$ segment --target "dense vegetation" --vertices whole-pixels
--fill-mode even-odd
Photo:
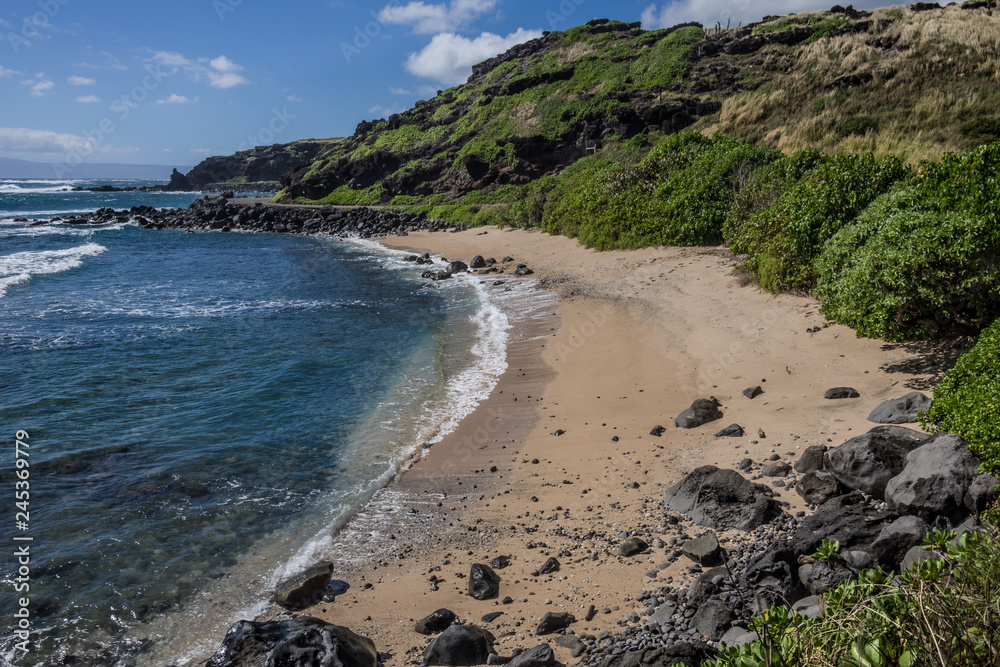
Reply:
[[[935,666],[940,667],[986,667],[1000,664],[1000,537],[995,526],[987,523],[983,530],[962,533],[936,532],[928,535],[924,547],[937,557],[919,561],[896,578],[878,568],[866,571],[823,595],[824,616],[811,620],[784,607],[773,608],[756,617],[751,625],[761,638],[742,647],[725,647],[716,660],[703,665],[725,667],[790,667],[802,665],[821,667]]]

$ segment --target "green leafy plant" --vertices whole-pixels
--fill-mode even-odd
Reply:
[[[840,542],[837,540],[833,540],[823,539],[819,547],[812,557],[817,560],[827,560],[840,551]]]

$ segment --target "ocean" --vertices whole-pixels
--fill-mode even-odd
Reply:
[[[95,193],[70,190],[109,182],[7,180],[0,180],[0,416],[5,431],[4,480],[10,502],[3,573],[1,655],[12,664],[195,664],[219,645],[229,623],[261,613],[275,582],[322,556],[336,531],[429,445],[433,444],[487,396],[505,368],[510,313],[473,277],[428,284],[411,263],[373,243],[302,235],[155,231],[124,223],[87,227],[60,224],[51,218],[108,207],[185,207],[201,193]],[[16,438],[27,444],[28,511],[15,522]],[[16,633],[22,596],[29,598],[30,641],[21,647]],[[27,577],[13,553],[25,547],[30,551]]]

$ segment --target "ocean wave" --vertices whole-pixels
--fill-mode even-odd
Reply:
[[[47,187],[40,187],[26,188],[14,183],[5,183],[0,185],[0,194],[7,193],[40,194],[45,194],[69,192],[73,192],[73,186],[67,185],[59,185]]]
[[[92,242],[77,247],[60,250],[21,252],[0,257],[0,297],[4,296],[9,287],[28,282],[32,276],[57,274],[81,266],[85,258],[99,255],[108,249],[103,246]]]

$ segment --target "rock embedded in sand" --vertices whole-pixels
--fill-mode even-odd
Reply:
[[[757,385],[743,390],[742,393],[745,397],[749,399],[753,399],[760,395],[764,393],[761,386]]]
[[[623,541],[618,547],[617,552],[619,556],[626,557],[630,557],[646,551],[649,547],[647,543],[640,538],[633,536]]]
[[[547,612],[540,621],[536,629],[536,635],[542,635],[549,634],[566,629],[571,624],[576,622],[576,618],[570,612]]]
[[[781,460],[768,463],[762,466],[761,474],[766,477],[786,477],[792,470],[792,466]]]
[[[744,430],[740,425],[733,423],[715,434],[714,437],[743,437],[745,434]]]
[[[713,567],[722,564],[722,549],[714,532],[710,532],[705,535],[698,538],[688,540],[682,545],[681,549],[684,555],[700,565]]]
[[[868,420],[877,423],[888,424],[917,423],[917,413],[930,410],[933,400],[920,392],[912,392],[898,398],[887,400],[876,407],[868,416]]]
[[[507,567],[511,565],[511,560],[509,556],[502,555],[494,558],[491,562],[491,567],[494,569],[502,569]]]
[[[447,272],[452,274],[459,273],[463,273],[468,271],[469,266],[464,262],[456,260],[449,263],[446,268]]]
[[[374,644],[370,639],[356,634],[347,628],[331,624],[316,618],[306,616],[287,620],[266,622],[240,621],[230,627],[221,646],[206,663],[206,667],[255,667],[274,664],[301,665],[336,665],[344,667],[376,667],[379,658]]]
[[[550,557],[545,562],[537,571],[535,574],[538,576],[558,572],[560,568],[560,562],[554,557]]]
[[[673,510],[686,515],[697,524],[717,530],[739,529],[751,530],[772,520],[778,513],[772,490],[763,485],[751,483],[734,470],[723,470],[710,465],[700,467],[669,488],[665,495],[666,504]]]
[[[823,445],[813,445],[808,447],[798,460],[794,464],[794,470],[800,473],[807,473],[823,469],[824,460],[824,456],[828,448]]]
[[[682,412],[674,421],[675,427],[688,429],[698,427],[702,425],[722,418],[722,414],[719,410],[719,402],[715,399],[703,399],[696,399],[689,408]]]
[[[471,269],[480,269],[486,267],[487,263],[485,259],[481,255],[477,255],[472,258],[469,265]]]
[[[274,603],[291,610],[302,610],[322,600],[331,581],[334,565],[329,561],[320,561],[304,571],[279,583],[272,597]]]
[[[476,563],[471,566],[470,571],[468,591],[470,596],[478,600],[484,600],[493,598],[498,596],[500,588],[500,578],[490,567],[484,564]]]
[[[543,643],[531,649],[524,651],[505,664],[509,667],[549,667],[555,664],[555,656],[549,644]]]
[[[661,437],[663,433],[667,430],[661,425],[657,425],[650,431],[650,435],[657,437]]]
[[[824,399],[839,399],[856,398],[861,395],[854,388],[848,387],[835,387],[827,390],[824,395]]]
[[[495,637],[488,631],[473,625],[452,625],[439,636],[432,641],[425,652],[423,664],[427,667],[437,666],[448,667],[468,667],[487,664],[490,655],[493,651]]]
[[[425,635],[436,634],[442,632],[455,623],[458,619],[457,615],[444,607],[433,612],[416,623],[413,629],[418,633]]]

